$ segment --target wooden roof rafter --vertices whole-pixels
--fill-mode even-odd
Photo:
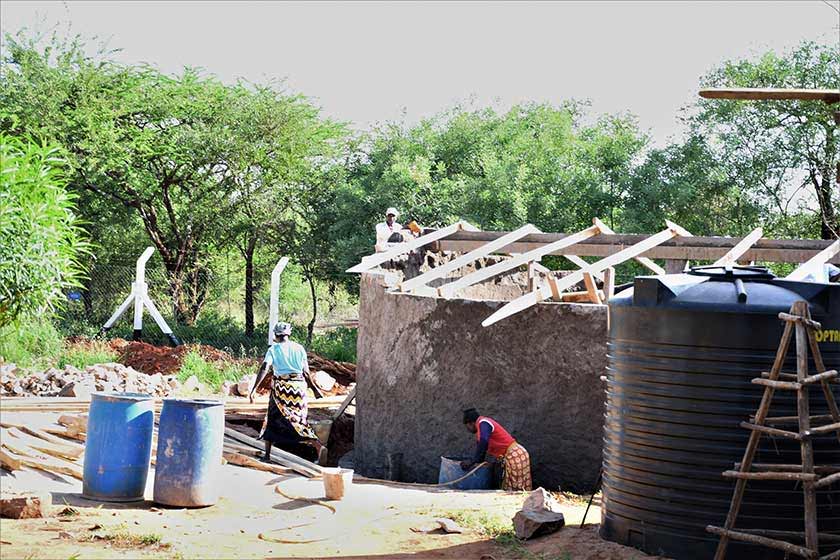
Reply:
[[[691,234],[676,224],[668,222],[668,227],[636,244],[626,248],[562,278],[558,279],[550,277],[533,291],[509,302],[482,322],[482,326],[487,327],[499,321],[522,311],[540,302],[551,298],[584,279],[584,274],[602,271],[643,254],[652,248],[678,236],[690,236]]]
[[[360,273],[365,272],[377,266],[411,251],[418,248],[432,243],[460,231],[479,231],[476,227],[467,222],[462,220],[443,228],[434,231],[416,238],[407,242],[398,244],[392,247],[387,251],[374,254],[363,258],[362,262],[352,267],[345,272],[349,273]]]

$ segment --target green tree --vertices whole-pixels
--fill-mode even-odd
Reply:
[[[348,157],[348,179],[335,191],[329,216],[333,270],[344,270],[372,251],[374,226],[389,205],[401,209],[403,222],[413,218],[425,226],[441,226],[463,218],[482,228],[509,230],[530,222],[547,231],[568,231],[588,227],[594,215],[614,222],[620,220],[634,162],[647,143],[631,117],[606,116],[590,122],[581,103],[567,103],[558,107],[542,104],[519,105],[502,114],[489,109],[474,111],[457,108],[409,128],[392,123],[373,132]]]
[[[163,75],[152,67],[125,67],[104,58],[86,58],[81,41],[64,42],[54,38],[43,47],[37,38],[7,37],[0,97],[12,117],[4,120],[1,128],[17,133],[25,132],[58,140],[67,147],[73,157],[70,188],[82,194],[81,207],[95,215],[100,209],[107,222],[129,210],[160,254],[168,276],[176,321],[188,325],[194,322],[207,297],[212,253],[237,237],[241,205],[296,178],[310,159],[319,157],[333,127],[322,124],[317,111],[305,98],[243,83],[226,85],[191,68],[176,76]],[[250,241],[244,239],[245,256],[248,260]]]
[[[37,144],[19,139],[0,132],[0,255],[0,328],[6,327],[23,315],[54,310],[64,302],[64,290],[78,285],[83,272],[79,259],[88,251],[89,246],[78,223],[74,205],[74,196],[65,189],[65,159],[59,147],[47,144]]]
[[[836,182],[836,171],[840,162],[840,144],[833,113],[838,109],[820,101],[757,101],[701,100],[695,115],[689,119],[694,134],[706,138],[713,157],[742,197],[749,198],[764,208],[765,215],[798,224],[797,214],[811,213],[823,239],[840,237],[840,187]],[[709,87],[837,88],[840,74],[840,50],[835,46],[804,42],[784,55],[769,52],[753,60],[727,61],[702,79],[702,86]]]
[[[661,229],[665,219],[671,219],[696,235],[745,235],[764,219],[762,206],[754,200],[752,196],[736,186],[723,166],[719,164],[703,137],[691,136],[685,142],[672,144],[662,149],[651,150],[640,165],[633,170],[622,213],[622,231],[635,232],[652,232]]]

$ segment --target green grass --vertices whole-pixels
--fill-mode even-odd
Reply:
[[[65,344],[62,352],[58,358],[57,364],[60,369],[67,365],[71,365],[77,368],[82,369],[87,366],[101,363],[116,362],[119,356],[103,341],[91,341],[81,345],[69,345]]]
[[[117,547],[136,548],[150,546],[157,546],[161,548],[168,548],[169,544],[163,544],[161,535],[157,533],[131,533],[124,522],[116,525],[104,528],[98,533],[85,538],[90,541],[103,540],[108,541]]]
[[[62,368],[66,365],[71,365],[81,369],[89,365],[117,361],[118,357],[104,341],[90,341],[80,344],[68,344],[58,330],[48,321],[37,321],[30,319],[9,326],[0,331],[0,357],[3,361],[14,363],[20,368],[43,369],[50,367]]]
[[[495,513],[484,510],[474,510],[462,509],[460,510],[421,510],[417,513],[433,515],[435,517],[443,517],[451,519],[464,528],[475,531],[485,537],[493,539],[497,544],[505,549],[506,558],[515,558],[519,560],[572,560],[569,552],[564,552],[559,555],[552,555],[545,553],[534,553],[527,549],[521,540],[516,537],[513,527],[512,519],[501,513]]]
[[[0,330],[0,355],[3,361],[14,363],[23,368],[36,367],[46,367],[65,350],[62,336],[49,321],[38,321],[30,319],[14,323]]]
[[[185,355],[177,377],[182,383],[194,375],[203,384],[214,392],[218,391],[225,380],[236,382],[244,375],[252,372],[252,368],[246,365],[232,362],[222,363],[207,362],[197,351],[193,350]]]

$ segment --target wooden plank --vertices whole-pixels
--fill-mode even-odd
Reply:
[[[700,96],[707,99],[752,100],[816,100],[828,103],[835,103],[840,102],[840,90],[834,89],[797,89],[775,88],[706,88],[699,91]]]
[[[669,227],[637,244],[594,263],[561,279],[556,282],[557,289],[562,291],[583,280],[583,272],[601,271],[614,266],[645,252],[649,249],[677,235],[675,231]],[[498,310],[482,322],[482,326],[487,327],[505,318],[517,313],[551,297],[551,288],[544,282],[538,289],[511,301]]]
[[[20,458],[10,450],[0,447],[0,467],[10,471],[20,470],[22,465]]]
[[[656,274],[661,275],[667,273],[664,269],[648,258],[642,257],[635,257],[635,260]],[[614,235],[616,233],[599,219],[595,217],[594,222],[598,227],[601,233]]]
[[[323,469],[317,465],[290,453],[281,450],[275,447],[272,450],[271,458],[299,473],[309,477],[319,476]],[[247,444],[259,449],[264,447],[264,443],[230,428],[225,428],[225,436],[237,441]]]
[[[724,539],[731,539],[746,542],[780,550],[808,559],[816,558],[816,554],[804,547],[792,544],[784,541],[738,531],[724,529],[719,527],[711,526],[707,526],[705,531],[718,535],[722,537],[721,542],[725,542]]]
[[[603,286],[604,300],[608,301],[614,297],[615,289],[615,277],[616,272],[614,267],[609,267],[604,270],[603,281]]]
[[[7,433],[11,436],[21,440],[25,444],[34,449],[60,458],[76,459],[84,453],[84,447],[76,445],[57,444],[45,441],[27,434],[16,428],[10,428]]]
[[[773,380],[762,378],[755,378],[750,381],[754,384],[771,387],[775,389],[792,390],[798,390],[801,388],[801,384],[797,382],[792,382]]]
[[[476,228],[463,220],[451,225],[421,236],[410,241],[391,248],[388,251],[368,256],[360,263],[350,268],[345,272],[352,273],[362,273],[394,258],[413,250],[444,238],[458,231],[465,230],[475,230]]]
[[[778,429],[756,424],[745,422],[741,422],[740,425],[743,428],[752,430],[766,434],[766,435],[782,437],[789,439],[793,439],[798,441],[802,439],[801,435],[799,433]]]
[[[570,303],[591,303],[591,297],[589,291],[579,291],[577,292],[568,292],[558,293],[559,297],[553,299]],[[601,290],[597,290],[598,296],[603,300],[605,297],[605,293]]]
[[[540,232],[538,228],[530,223],[524,226],[489,242],[483,246],[418,276],[400,283],[398,287],[400,291],[407,292],[421,286],[427,285],[431,281],[445,276],[449,273],[488,255],[494,253],[527,235]]]
[[[237,452],[229,451],[223,451],[223,457],[228,463],[253,469],[281,475],[289,474],[294,472],[292,469],[272,464],[265,463]]]
[[[451,298],[460,290],[532,261],[538,261],[545,255],[564,247],[568,247],[597,235],[599,227],[593,226],[557,241],[543,246],[531,251],[524,253],[469,274],[453,282],[446,284],[437,290],[442,297]]]
[[[797,323],[800,323],[812,329],[820,330],[822,327],[821,323],[817,322],[805,317],[801,317],[786,313],[782,312],[778,314],[779,319],[786,321]]]
[[[722,476],[726,478],[733,478],[751,480],[777,480],[808,481],[816,481],[819,476],[813,473],[791,472],[781,472],[777,471],[767,472],[745,472],[729,470],[722,473]]]
[[[808,376],[803,379],[801,383],[806,384],[822,383],[822,382],[836,379],[838,376],[838,371],[834,370],[830,370],[824,372]]]
[[[822,478],[814,484],[814,488],[821,488],[829,485],[835,482],[840,481],[840,472],[838,472]]]
[[[355,385],[347,395],[344,401],[339,407],[333,417],[333,423],[342,415],[353,400],[355,398],[357,385],[356,387]]]
[[[840,431],[840,423],[831,423],[833,424],[824,425],[816,427],[810,427],[802,433],[804,437],[810,437],[814,435],[820,435],[830,433],[836,431]]]
[[[644,253],[646,257],[660,259],[681,259],[713,262],[725,256],[742,239],[727,237],[693,236],[670,240]],[[833,243],[829,240],[775,239],[761,238],[739,259],[744,261],[801,263],[808,260]],[[604,257],[646,239],[647,235],[637,234],[601,234],[569,247],[561,248],[547,254]],[[468,252],[501,236],[507,232],[474,232],[460,231],[439,242],[440,249],[445,251]],[[507,248],[511,254],[531,251],[570,236],[564,233],[540,233],[527,236]],[[840,265],[840,254],[829,261]]]
[[[814,474],[813,442],[809,436],[810,424],[809,385],[803,385],[797,393],[797,413],[799,417],[799,426],[802,467],[803,474]],[[803,481],[804,505],[804,525],[806,546],[817,554],[818,548],[818,538],[816,492],[813,481]],[[795,323],[795,330],[797,375],[800,382],[808,376],[808,333],[804,323]],[[796,301],[792,306],[792,314],[800,317],[804,320],[810,320],[809,304],[804,301]]]
[[[722,266],[735,265],[738,261],[763,235],[763,228],[758,227],[740,241],[729,251],[722,257],[713,263],[714,266]]]
[[[840,252],[840,238],[828,247],[801,265],[787,276],[786,279],[791,280],[803,280],[807,275],[817,273],[822,266]]]
[[[50,472],[69,475],[80,480],[83,478],[81,468],[77,465],[48,455],[42,452],[35,450],[13,437],[3,437],[2,446],[15,454],[22,465]]]
[[[598,290],[593,277],[591,273],[584,271],[583,276],[584,283],[591,303],[598,304],[602,304],[600,296],[599,298]]]

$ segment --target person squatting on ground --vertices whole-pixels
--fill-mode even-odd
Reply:
[[[481,416],[474,407],[463,411],[463,422],[468,430],[476,435],[477,444],[475,454],[472,461],[465,461],[461,463],[462,470],[466,471],[485,460],[486,453],[492,456],[501,463],[503,471],[502,490],[522,490],[531,491],[532,483],[530,467],[530,457],[528,451],[513,438],[497,421],[485,416]]]
[[[300,451],[303,444],[315,447],[320,465],[325,462],[327,449],[321,445],[315,433],[308,424],[307,385],[304,375],[310,373],[306,351],[300,344],[290,340],[292,326],[288,323],[278,322],[274,328],[275,341],[269,348],[261,365],[254,386],[249,393],[249,402],[254,403],[254,394],[271,368],[273,373],[268,407],[259,438],[265,440],[265,455],[262,460],[269,463],[272,444],[297,455]]]

